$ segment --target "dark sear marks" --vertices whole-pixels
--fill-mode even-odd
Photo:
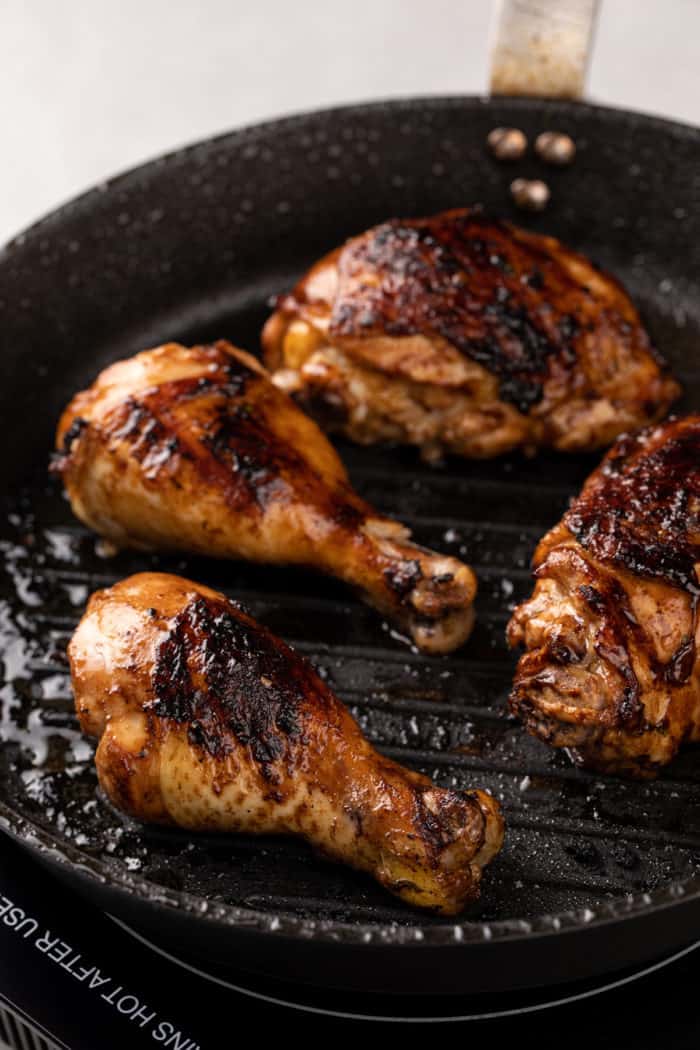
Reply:
[[[101,786],[114,805],[138,820],[181,826],[189,831],[295,835],[329,858],[365,871],[408,903],[454,915],[477,896],[482,868],[495,856],[503,840],[503,822],[497,802],[485,792],[445,789],[375,751],[348,710],[306,661],[221,594],[186,579],[164,573],[140,573],[94,594],[68,648],[78,718],[85,732],[100,739],[94,758]]]
[[[449,212],[422,220],[391,220],[350,241],[338,255],[339,286],[330,321],[330,336],[409,335],[438,335],[500,378],[500,397],[525,412],[542,398],[544,383],[550,373],[552,360],[567,371],[577,362],[576,344],[589,323],[581,314],[581,299],[593,308],[595,301],[592,291],[575,281],[571,273],[523,232],[473,209],[463,213]],[[620,315],[607,318],[622,340],[629,338],[629,326]],[[378,280],[362,280],[362,274],[375,274]]]
[[[279,490],[284,488],[284,477],[295,471],[309,471],[309,465],[289,444],[277,438],[272,428],[268,427],[259,404],[254,407],[230,392],[227,383],[218,383],[212,380],[182,379],[160,385],[157,390],[140,395],[142,411],[158,422],[164,433],[187,435],[179,442],[175,436],[166,442],[161,454],[155,457],[159,466],[168,462],[168,452],[177,452],[196,462],[201,475],[212,480],[223,471],[229,496],[238,506],[252,502],[262,511]],[[182,417],[190,411],[197,411],[196,430],[188,431],[182,426]],[[152,450],[149,454],[149,465],[155,458]],[[196,410],[187,406],[197,400]],[[256,378],[252,373],[249,383],[254,383]]]
[[[80,416],[76,416],[67,430],[64,435],[62,443],[61,450],[51,454],[50,464],[49,469],[51,473],[60,474],[66,466],[74,444],[89,425],[88,421]]]
[[[620,696],[615,706],[614,721],[630,728],[641,726],[643,718],[640,683],[635,672],[627,640],[630,629],[643,642],[643,635],[631,612],[624,589],[612,575],[596,573],[580,553],[569,549],[566,554],[569,562],[581,576],[591,582],[579,586],[578,592],[596,618],[597,626],[594,648],[598,657],[610,665],[621,678]],[[574,648],[570,641],[564,642],[559,632],[554,632],[539,649],[537,657],[538,669],[536,673],[533,656],[530,661],[530,672],[547,676],[550,664],[565,666],[580,662],[586,655],[585,643]],[[535,572],[535,578],[547,574],[548,568],[546,560]]]
[[[652,777],[674,757],[682,743],[700,740],[698,710],[700,680],[696,648],[700,591],[696,568],[700,558],[700,415],[669,419],[658,426],[621,437],[589,479],[562,519],[541,541],[534,556],[536,583],[532,597],[515,609],[508,627],[509,642],[526,647],[516,672],[509,705],[533,734],[558,747],[568,747],[574,761],[602,771]]]
[[[453,209],[424,219],[393,219],[357,235],[316,262],[287,295],[280,297],[262,332],[263,353],[274,382],[316,415],[329,430],[340,431],[360,444],[397,443],[417,446],[426,460],[434,462],[447,453],[473,458],[490,458],[513,449],[551,447],[568,452],[606,448],[620,434],[662,418],[681,390],[652,345],[638,312],[622,284],[587,258],[553,237],[519,228],[473,207]]]
[[[278,387],[254,358],[223,340],[211,345],[188,347],[171,343],[140,353],[103,371],[90,388],[76,395],[61,417],[55,443],[61,459],[58,468],[77,517],[120,546],[189,551],[204,555],[312,567],[343,580],[387,616],[393,618],[427,651],[450,651],[462,643],[471,631],[476,580],[470,569],[458,560],[417,547],[404,526],[378,513],[353,490],[338,455],[312,420]],[[64,454],[66,434],[77,434]],[[77,432],[77,419],[88,420]]]
[[[304,454],[278,433],[274,425],[275,401],[280,396],[267,378],[214,344],[196,349],[211,368],[209,375],[170,380],[125,399],[100,426],[114,443],[129,441],[131,455],[140,462],[146,479],[155,483],[167,476],[177,486],[180,460],[189,461],[204,479],[214,483],[223,481],[228,500],[236,507],[253,506],[263,513],[270,502],[301,486],[315,487],[319,477]],[[359,503],[349,522],[350,501],[343,492],[343,499],[338,501],[337,515],[349,526],[357,526],[363,518]],[[82,419],[80,428],[72,426],[71,444],[90,424]],[[63,456],[55,469],[60,473],[65,467]]]
[[[421,563],[417,560],[408,560],[397,566],[393,566],[384,571],[384,577],[391,589],[403,600],[416,586],[423,577]]]
[[[154,700],[147,708],[160,717],[187,724],[190,743],[203,747],[215,759],[233,750],[232,733],[241,745],[247,745],[266,779],[275,781],[274,763],[286,755],[290,741],[301,737],[303,721],[302,709],[310,694],[322,699],[312,668],[300,661],[292,661],[286,648],[267,631],[227,604],[200,596],[193,600],[171,622],[167,635],[157,648],[152,675]]]
[[[146,479],[153,480],[157,478],[161,469],[174,461],[175,454],[182,454],[183,450],[177,437],[163,422],[155,411],[141,399],[132,396],[127,398],[119,408],[114,420],[115,426],[111,428],[110,436],[113,441],[130,441],[133,456],[141,463]]]
[[[594,646],[597,655],[617,670],[624,684],[616,708],[616,716],[620,723],[629,727],[642,725],[643,709],[640,698],[640,684],[634,669],[627,642],[627,633],[630,628],[640,634],[629,610],[625,592],[616,579],[608,576],[597,579],[596,586],[584,585],[579,588],[579,592],[589,606],[601,618]]]
[[[284,487],[283,477],[287,473],[309,470],[309,464],[288,443],[278,438],[273,428],[266,424],[264,391],[266,380],[243,362],[213,346],[202,348],[215,366],[209,376],[184,378],[162,383],[133,400],[137,407],[133,418],[142,438],[133,444],[132,453],[141,458],[148,476],[152,477],[176,453],[197,462],[198,469],[206,473],[218,473],[217,467],[224,468],[228,490],[237,505],[251,501],[263,510],[280,486]],[[182,426],[185,416],[191,416],[197,426],[191,431]],[[136,435],[125,431],[115,435],[122,439]],[[252,389],[257,383],[262,389],[253,393]],[[245,396],[249,389],[252,394],[249,402]]]
[[[695,565],[700,562],[700,416],[692,416],[620,438],[572,504],[563,521],[584,549],[602,563],[617,566],[638,576],[655,579],[688,592],[691,601],[692,631],[683,638],[667,664],[648,654],[656,675],[672,685],[685,684],[695,665],[695,630],[700,592]],[[635,621],[623,590],[611,576],[607,589],[579,588],[608,631],[613,630],[617,641],[613,647],[603,647],[599,654],[617,667],[616,654],[622,652],[625,676],[633,674],[623,642],[626,631],[635,635],[640,645],[644,645],[644,629]],[[635,697],[639,694],[636,678],[625,690],[626,703],[623,706],[628,715],[638,707]],[[667,429],[672,424],[674,437],[667,438]]]
[[[637,575],[662,580],[699,597],[700,587],[695,567],[700,560],[700,416],[689,416],[675,424],[673,437],[666,439],[666,424],[623,437],[607,455],[600,470],[590,479],[565,516],[564,522],[582,546],[603,563],[611,563]]]

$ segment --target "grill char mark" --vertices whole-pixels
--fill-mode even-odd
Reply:
[[[418,334],[438,335],[498,377],[501,398],[526,412],[542,398],[544,384],[555,362],[568,372],[577,361],[576,346],[588,323],[581,314],[581,299],[594,303],[589,289],[577,283],[552,255],[517,237],[510,226],[472,210],[461,214],[448,213],[420,220],[391,220],[348,243],[338,255],[339,286],[330,321],[330,335],[352,337],[379,334],[402,336]],[[357,281],[366,272],[376,275],[377,281]],[[625,338],[624,323],[619,318],[620,338]]]
[[[204,748],[213,758],[220,758],[232,749],[231,734],[243,745],[247,745],[266,779],[274,779],[274,763],[286,754],[289,742],[301,736],[303,725],[303,707],[311,694],[323,701],[314,686],[314,674],[300,661],[291,662],[285,649],[273,636],[258,625],[254,627],[241,615],[236,616],[225,603],[199,596],[172,620],[166,636],[158,646],[152,674],[153,700],[148,708],[157,716],[188,724],[188,737],[192,744]]]
[[[643,430],[620,440],[608,454],[599,471],[591,477],[565,516],[564,522],[582,546],[601,562],[615,565],[639,576],[660,580],[685,590],[696,598],[700,595],[700,586],[694,566],[700,561],[700,416],[691,416],[681,421]],[[668,437],[668,425],[674,426],[672,436]]]
[[[520,659],[511,696],[511,710],[520,716],[531,733],[556,746],[572,749],[573,760],[602,771],[652,776],[669,763],[685,740],[697,740],[697,641],[700,588],[695,568],[700,560],[700,415],[690,415],[621,438],[590,477],[562,520],[542,541],[535,555],[537,585],[533,596],[516,610],[508,628],[511,643],[523,642],[528,650]],[[561,659],[559,648],[570,640],[583,642],[581,658],[591,657],[579,673],[576,667],[559,667],[577,660]],[[616,674],[609,680],[606,667]]]
[[[214,345],[199,348],[211,367],[209,375],[171,380],[127,398],[111,415],[108,426],[102,420],[99,426],[108,441],[129,441],[131,455],[142,463],[145,478],[156,482],[165,471],[177,485],[180,460],[190,461],[203,481],[223,487],[232,506],[265,512],[270,503],[305,488],[314,492],[314,502],[323,501],[328,516],[351,529],[361,526],[368,509],[345,489],[337,492],[325,486],[305,455],[277,432],[274,422],[276,390],[269,388],[268,379]],[[187,421],[188,414],[196,422],[194,429]]]

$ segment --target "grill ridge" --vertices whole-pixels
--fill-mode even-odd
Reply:
[[[358,491],[371,498],[381,478],[384,504],[412,528],[418,540],[458,554],[465,542],[467,560],[473,550],[480,583],[475,634],[462,652],[440,659],[425,658],[382,628],[380,618],[335,583],[312,574],[177,557],[123,552],[107,564],[95,557],[93,537],[70,517],[68,506],[53,493],[32,488],[15,526],[6,530],[12,565],[0,593],[16,622],[22,613],[31,626],[18,630],[27,648],[24,679],[14,684],[19,705],[3,712],[20,723],[40,704],[42,714],[37,728],[45,769],[35,769],[22,753],[21,723],[9,734],[19,758],[16,778],[0,766],[18,804],[33,819],[49,823],[74,844],[156,881],[218,900],[289,914],[337,917],[349,922],[411,922],[413,914],[356,875],[312,859],[302,845],[280,841],[191,839],[178,831],[162,833],[125,821],[97,795],[89,749],[83,754],[70,699],[64,694],[67,668],[61,653],[79,617],[87,594],[135,571],[156,567],[201,579],[223,589],[309,657],[358,718],[369,738],[386,754],[456,787],[484,786],[503,800],[508,824],[507,845],[484,882],[484,894],[471,917],[516,919],[626,896],[696,872],[700,867],[700,824],[689,816],[700,795],[700,775],[683,759],[653,785],[617,783],[577,769],[524,734],[507,714],[506,703],[515,657],[507,651],[503,636],[510,605],[529,591],[527,559],[548,524],[552,524],[590,465],[584,464],[571,484],[515,482],[515,496],[543,497],[544,505],[525,528],[512,521],[472,520],[481,493],[493,504],[513,481],[504,465],[496,468],[504,477],[485,477],[490,465],[457,467],[458,478],[432,470],[390,473],[393,452],[372,452],[372,467],[361,450],[344,449]],[[436,490],[444,505],[451,489],[454,503],[470,494],[468,522],[455,513],[429,513]],[[401,514],[401,491],[411,491],[410,513]],[[19,602],[18,593],[34,595],[30,604]],[[22,533],[34,538],[23,548]]]

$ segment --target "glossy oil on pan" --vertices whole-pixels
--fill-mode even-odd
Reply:
[[[55,423],[61,407],[107,363],[169,339],[225,338],[256,352],[270,296],[287,289],[312,261],[347,237],[391,215],[412,216],[480,201],[495,212],[561,238],[621,277],[638,303],[653,337],[685,385],[685,407],[700,408],[700,132],[658,120],[584,105],[523,100],[431,99],[345,108],[246,129],[165,157],[100,186],[31,228],[0,255],[1,416],[6,450],[1,462],[3,572],[0,611],[3,669],[0,770],[0,824],[81,893],[175,949],[242,968],[344,988],[430,993],[494,991],[584,977],[637,963],[688,943],[700,930],[700,754],[691,747],[656,781],[640,783],[583,773],[527,735],[507,715],[505,703],[515,662],[503,639],[510,606],[530,591],[528,564],[537,540],[558,518],[597,459],[548,454],[427,468],[413,451],[339,446],[359,493],[412,526],[419,542],[466,558],[479,574],[478,625],[466,647],[449,657],[429,659],[414,652],[338,585],[298,571],[129,553],[105,560],[45,472]],[[502,800],[508,825],[506,848],[486,873],[481,901],[457,922],[411,911],[353,872],[325,863],[295,841],[188,835],[126,823],[96,794],[91,747],[76,731],[64,647],[90,591],[135,571],[154,567],[173,570],[224,590],[315,662],[379,749],[451,786],[488,788]],[[579,153],[571,169],[548,171],[553,203],[536,218],[513,212],[507,191],[515,169],[495,163],[483,146],[491,127],[520,125],[531,136],[554,127],[574,135]],[[516,173],[543,176],[537,160],[525,160]]]

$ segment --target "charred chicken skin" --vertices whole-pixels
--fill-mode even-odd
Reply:
[[[602,771],[652,776],[671,760],[685,741],[700,741],[700,626],[698,620],[700,552],[700,415],[692,415],[621,437],[586,483],[562,521],[543,538],[534,555],[536,583],[532,598],[517,608],[507,629],[510,643],[524,645],[527,651],[520,659],[510,703],[513,711],[533,734],[556,747],[567,747],[577,763]]]
[[[276,383],[296,396],[328,429],[341,431],[360,443],[387,441],[418,445],[427,459],[449,452],[468,457],[491,457],[520,446],[530,450],[543,445],[562,450],[586,450],[605,446],[622,432],[661,419],[680,391],[651,345],[632,302],[620,284],[556,240],[487,217],[478,209],[460,209],[417,220],[391,220],[356,237],[318,262],[289,295],[281,298],[263,333],[264,357]]]
[[[188,830],[298,835],[328,857],[367,872],[404,902],[453,915],[477,897],[482,868],[497,854],[503,839],[503,824],[498,805],[487,792],[446,790],[375,752],[345,708],[307,662],[222,595],[183,578],[146,572],[93,595],[68,648],[76,707],[83,731],[99,740],[95,760],[101,786],[114,805],[138,820],[177,825]]]
[[[59,421],[54,469],[61,474],[77,518],[118,545],[148,549],[177,549],[218,557],[315,567],[352,585],[373,605],[408,632],[417,646],[429,652],[448,652],[464,642],[472,626],[476,581],[472,570],[454,558],[434,553],[411,543],[409,529],[377,513],[353,491],[339,457],[315,423],[270,381],[268,374],[254,358],[222,341],[190,348],[170,343],[107,368],[90,388],[75,397]]]

